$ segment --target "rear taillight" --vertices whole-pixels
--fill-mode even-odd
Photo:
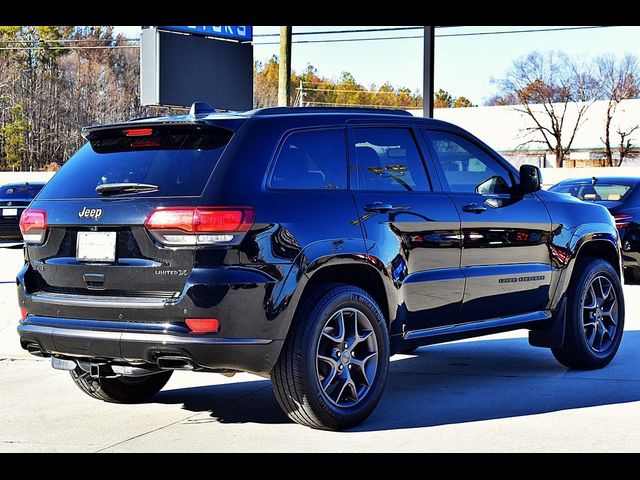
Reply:
[[[615,222],[615,224],[617,229],[621,229],[626,227],[633,221],[633,217],[631,215],[623,214],[615,214],[617,215],[613,215]]]
[[[24,210],[20,218],[19,226],[25,243],[30,244],[42,244],[45,239],[47,228],[47,215],[46,211],[38,209],[29,209]]]
[[[161,207],[152,211],[145,220],[145,226],[154,237],[163,244],[173,246],[216,245],[224,245],[237,244],[251,227],[255,217],[255,211],[250,207]]]

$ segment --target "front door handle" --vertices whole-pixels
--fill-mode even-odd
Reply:
[[[468,204],[461,207],[464,212],[479,214],[487,210],[487,208],[481,205],[474,203],[470,204]]]
[[[392,210],[397,209],[393,205],[386,203],[378,202],[374,202],[364,206],[364,210],[367,212],[386,213]]]

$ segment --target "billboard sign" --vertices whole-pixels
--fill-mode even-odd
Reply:
[[[141,37],[141,68],[140,72],[141,98],[142,105],[177,106],[189,107],[194,101],[204,101],[218,109],[229,110],[249,110],[253,108],[253,45],[248,42],[216,41],[197,35],[181,35],[153,28],[142,30]]]
[[[252,26],[158,26],[159,29],[201,35],[244,41],[252,41]]]

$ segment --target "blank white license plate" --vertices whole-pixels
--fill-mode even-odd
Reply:
[[[78,232],[77,237],[77,260],[81,261],[98,262],[115,262],[116,238],[116,232]]]
[[[9,216],[17,216],[18,212],[19,211],[15,208],[5,208],[3,209],[2,210],[2,215],[6,217]]]

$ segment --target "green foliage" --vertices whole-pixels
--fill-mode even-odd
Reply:
[[[452,96],[446,90],[440,89],[434,93],[434,108],[450,108],[453,106],[454,100]]]
[[[368,88],[358,82],[350,72],[342,72],[336,81],[319,75],[317,69],[312,65],[308,64],[305,70],[300,75],[292,71],[292,104],[298,106],[359,106],[389,108],[418,109],[422,107],[422,97],[419,91],[414,93],[408,88],[394,88],[388,81],[379,87],[372,85]],[[258,108],[277,105],[278,63],[278,57],[274,56],[266,62],[256,62],[254,66],[254,106]]]
[[[125,45],[126,41],[121,37],[113,38],[113,27],[97,26],[6,26],[0,28],[0,40],[11,41],[12,48],[0,51],[0,168],[44,169],[52,167],[53,163],[62,164],[84,142],[79,133],[81,127],[88,124],[107,123],[145,115],[149,109],[141,108],[139,93],[139,52],[136,48],[100,49],[85,48],[75,49],[69,46],[81,47]]]
[[[477,106],[473,104],[470,100],[463,96],[459,96],[455,101],[453,107],[455,108],[459,108],[474,107]]]
[[[463,96],[455,98],[448,92],[440,88],[438,91],[434,93],[434,108],[456,108],[473,107],[478,106],[473,104],[470,100]]]
[[[2,142],[2,154],[4,166],[10,169],[18,169],[22,167],[22,160],[26,142],[26,135],[29,129],[23,117],[24,109],[22,104],[16,104],[11,109],[11,121],[0,127],[0,138]]]

